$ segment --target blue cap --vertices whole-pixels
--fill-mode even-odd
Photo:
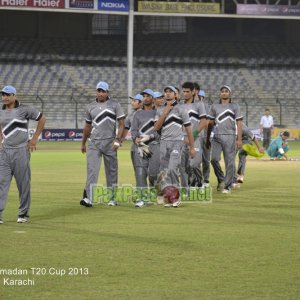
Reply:
[[[154,92],[150,89],[145,89],[144,91],[140,93],[142,95],[147,94],[153,97],[154,97]]]
[[[143,99],[143,96],[140,94],[136,94],[136,95],[132,97],[132,96],[129,97],[130,99],[139,101],[140,103]]]
[[[106,91],[110,90],[109,89],[109,86],[106,82],[102,81],[101,81],[97,84],[96,88],[97,90],[100,89]]]
[[[221,91],[224,87],[225,88],[231,93],[232,92],[230,86],[226,85],[222,85],[220,89]]]
[[[154,98],[158,98],[163,97],[163,94],[160,92],[155,91],[154,94]]]
[[[13,86],[7,85],[9,86],[6,86],[0,91],[8,94],[12,94],[16,95],[16,90]]]
[[[205,91],[204,90],[200,90],[198,94],[198,96],[206,97],[205,96]]]
[[[172,90],[176,95],[177,91],[175,87],[170,85],[170,86],[165,87],[164,90],[165,92],[167,88],[168,89]]]

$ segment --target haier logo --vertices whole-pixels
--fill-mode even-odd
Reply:
[[[0,6],[20,6],[24,7],[49,8],[64,8],[64,1],[62,0],[0,0]]]
[[[107,1],[99,0],[98,5],[98,9],[102,10],[106,10],[123,11],[128,11],[129,9],[129,7],[128,0],[119,1],[117,0],[114,1],[114,0]]]

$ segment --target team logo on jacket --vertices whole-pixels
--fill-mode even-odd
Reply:
[[[228,109],[226,110],[218,116],[217,120],[220,124],[221,123],[229,119],[232,121],[235,121],[235,116],[234,112]]]
[[[20,131],[27,132],[28,132],[27,125],[28,127],[28,122],[29,121],[25,120],[14,119],[6,125],[2,130],[2,135],[3,133],[4,138],[7,138],[12,135],[16,132]]]
[[[94,119],[94,123],[97,125],[99,125],[105,121],[108,120],[114,123],[116,122],[116,116],[114,112],[108,109],[105,109],[105,110],[98,114]]]

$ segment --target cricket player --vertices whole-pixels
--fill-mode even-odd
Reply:
[[[164,100],[164,96],[161,92],[155,91],[154,92],[154,105],[156,109],[164,105],[165,101]]]
[[[236,180],[234,184],[238,183],[242,183],[244,182],[244,178],[246,165],[246,159],[248,155],[246,151],[242,148],[238,150],[238,158],[239,158],[237,171]],[[259,152],[262,153],[264,152],[264,148],[260,146],[253,132],[243,123],[242,124],[242,143],[243,145],[248,144],[252,144],[252,142],[255,144]]]
[[[160,152],[160,177],[163,178],[161,182],[161,190],[165,187],[171,185],[179,187],[179,170],[181,162],[181,157],[182,153],[184,136],[182,126],[184,126],[187,133],[187,137],[189,144],[189,153],[192,159],[195,157],[194,137],[193,137],[190,120],[187,112],[182,105],[179,105],[175,98],[176,90],[174,86],[168,86],[164,89],[165,95],[166,105],[158,110],[155,117],[156,122],[154,127],[157,131],[161,131]],[[174,208],[180,205],[180,200],[173,203]]]
[[[96,100],[88,105],[86,109],[86,115],[81,148],[81,153],[87,153],[87,176],[85,188],[83,194],[83,198],[80,202],[81,205],[88,207],[92,207],[92,202],[90,190],[92,184],[97,184],[101,163],[102,155],[104,160],[107,187],[112,188],[117,185],[118,179],[118,170],[117,151],[121,144],[121,140],[124,128],[124,121],[125,115],[120,104],[109,97],[109,86],[105,81],[100,81],[96,87]],[[113,195],[108,204],[110,206],[116,206],[117,204]],[[87,150],[86,143],[88,138],[90,138],[90,142]],[[118,121],[118,132],[116,135],[116,125]]]
[[[203,132],[203,136],[200,140],[200,145],[202,149],[202,159],[201,170],[203,179],[202,186],[204,188],[208,188],[210,184],[209,185],[210,169],[211,153],[211,149],[206,148],[207,131],[207,127],[209,120],[207,117],[206,122],[206,127]],[[204,90],[200,90],[198,94],[199,98],[199,101],[203,103],[207,114],[210,110],[210,106],[206,100],[205,99],[206,94]]]
[[[160,136],[154,128],[154,122],[156,114],[156,109],[154,109],[154,92],[150,89],[146,89],[141,93],[143,96],[143,109],[136,112],[133,119],[131,131],[133,140],[136,145],[134,158],[136,171],[136,186],[139,188],[148,188],[147,178],[149,182],[149,186],[153,187],[156,183],[160,164],[160,151],[159,153],[160,145]],[[147,199],[140,199],[135,204],[136,207],[144,207],[147,203]]]
[[[200,143],[203,139],[203,130],[207,127],[206,116],[206,111],[203,102],[194,102],[194,93],[195,91],[193,82],[185,82],[182,86],[182,90],[184,98],[184,103],[180,105],[182,105],[188,113],[194,139],[195,149],[196,153],[194,158],[192,159],[189,158],[189,154],[188,141],[186,131],[185,133],[185,137],[182,155],[181,164],[181,176],[182,186],[186,188],[193,186],[202,187],[202,175],[200,167],[202,159],[202,148]]]
[[[17,93],[15,87],[7,85],[1,90],[3,106],[0,112],[0,122],[1,130],[0,139],[1,143],[0,148],[0,224],[3,224],[2,213],[6,205],[10,185],[12,177],[15,178],[19,194],[19,211],[17,221],[19,223],[24,223],[28,221],[31,198],[30,191],[31,174],[30,167],[30,153],[35,150],[38,139],[45,125],[46,120],[45,116],[35,108],[21,104],[17,99]],[[29,140],[28,131],[29,120],[34,120],[38,122],[34,136]]]
[[[142,103],[143,97],[140,93],[132,97],[128,97],[132,99],[131,104],[132,110],[130,114],[126,117],[125,122],[125,127],[123,131],[122,138],[122,142],[124,141],[126,137],[128,132],[131,128],[133,119],[136,112],[142,108]],[[136,172],[134,158],[136,145],[133,143],[132,142],[131,151],[131,160],[133,165],[134,171],[135,172]]]
[[[231,89],[227,84],[220,87],[220,103],[212,104],[209,115],[210,122],[209,123],[207,135],[207,147],[209,147],[210,143],[209,139],[212,128],[215,124],[215,133],[211,144],[212,148],[211,159],[211,163],[218,181],[218,185],[217,190],[219,190],[223,193],[230,193],[232,184],[234,183],[235,171],[235,162],[236,148],[241,148],[242,144],[242,128],[241,124],[243,118],[240,113],[240,109],[238,104],[231,101]],[[222,151],[224,156],[226,175],[224,176],[220,163]]]
[[[289,148],[287,140],[290,136],[290,135],[289,131],[282,131],[279,136],[272,140],[270,145],[268,149],[267,148],[267,152],[271,159],[282,159],[287,160],[288,158],[286,154],[288,152]]]

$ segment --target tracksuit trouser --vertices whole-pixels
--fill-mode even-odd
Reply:
[[[104,162],[106,179],[106,183],[107,187],[111,188],[117,185],[118,179],[118,168],[117,151],[112,149],[114,138],[102,140],[94,140],[90,142],[88,147],[87,154],[87,178],[84,192],[84,196],[91,200],[91,196],[90,192],[92,184],[97,184],[101,165],[102,156],[103,156]]]
[[[149,148],[153,155],[149,158],[145,158],[141,157],[138,151],[138,147],[135,148],[134,158],[135,168],[136,186],[140,188],[147,187],[148,187],[147,178],[149,182],[149,186],[153,187],[156,183],[159,171],[160,163],[160,144],[158,143],[151,143],[150,145],[149,143]]]
[[[181,159],[183,144],[183,140],[177,140],[173,141],[169,140],[161,140],[160,145],[160,175],[163,179],[160,184],[162,189],[167,186],[171,185],[179,187],[179,178],[180,174],[179,171],[181,163]]]
[[[30,190],[31,173],[30,166],[30,154],[26,146],[19,148],[9,148],[3,147],[0,151],[0,218],[2,217],[2,213],[6,205],[10,184],[13,176],[15,178],[17,186],[19,193],[19,211],[18,215],[23,216],[28,215],[29,212],[31,199]]]
[[[189,156],[189,146],[186,144],[183,145],[182,155],[181,162],[180,171],[181,183],[182,187],[188,188],[190,186],[196,186],[198,187],[202,185],[202,179],[203,181],[201,169],[202,155],[202,150],[200,138],[198,137],[194,142],[196,154],[194,158],[192,160]]]
[[[234,184],[235,170],[235,166],[236,144],[236,135],[215,135],[212,140],[211,146],[212,148],[211,159],[211,163],[213,167],[216,176],[219,183],[224,182],[225,189],[230,189],[233,182]],[[222,151],[223,152],[225,164],[225,177],[220,164],[221,156]]]

